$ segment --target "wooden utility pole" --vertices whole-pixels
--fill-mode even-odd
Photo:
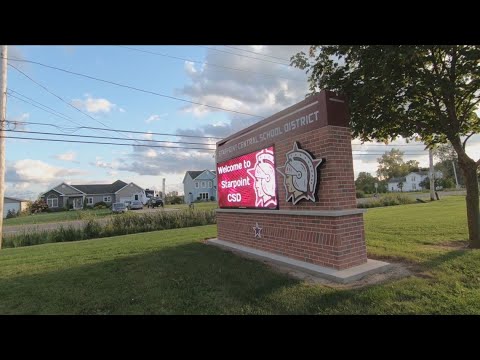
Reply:
[[[434,174],[433,155],[433,151],[430,147],[429,150],[429,161],[430,167],[429,171],[430,187],[430,197],[431,201],[435,201],[435,187]]]
[[[1,50],[1,56],[0,99],[0,249],[2,248],[3,228],[4,199],[5,183],[4,184],[5,172],[5,131],[4,131],[6,123],[6,103],[7,99],[6,95],[7,85],[7,45],[2,45]]]

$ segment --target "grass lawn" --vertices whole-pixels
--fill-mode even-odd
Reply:
[[[216,236],[216,225],[162,231],[67,243],[60,243],[0,250],[0,314],[480,314],[480,250],[467,250],[451,246],[463,244],[467,237],[464,197],[450,197],[437,202],[371,209],[365,214],[368,257],[409,264],[412,276],[358,289],[342,289],[304,282],[279,273],[260,262],[243,258],[217,248],[203,244],[201,240]]]
[[[53,222],[57,222],[86,219],[92,217],[102,217],[107,216],[112,214],[112,211],[109,209],[101,209],[97,210],[85,210],[67,211],[47,213],[43,213],[32,215],[16,217],[17,218],[4,219],[3,225],[8,226],[30,224],[37,224]]]

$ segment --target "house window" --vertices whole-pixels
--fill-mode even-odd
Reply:
[[[49,208],[58,207],[58,197],[52,194],[53,195],[49,195],[47,199],[47,204]]]
[[[136,200],[139,200],[138,195],[138,194],[134,196],[135,201]]]
[[[103,201],[107,203],[107,202],[111,202],[111,196],[104,196],[103,199]]]
[[[412,176],[412,181],[415,181],[415,176]]]
[[[209,194],[206,192],[202,193],[199,194],[199,195],[202,201],[203,200],[208,200],[209,198]]]
[[[212,188],[212,181],[208,181],[208,188]]]
[[[394,191],[394,187],[392,186],[391,190]]]
[[[418,189],[416,187],[416,184],[412,184],[412,189],[414,190]]]
[[[87,205],[93,205],[93,197],[87,197]]]
[[[197,188],[198,190],[199,186],[199,182],[195,182],[195,188]]]
[[[201,182],[201,187],[204,188],[206,188],[206,182],[204,181]]]

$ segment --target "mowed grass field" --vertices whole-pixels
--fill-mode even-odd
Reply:
[[[388,261],[408,268],[411,275],[359,288],[344,288],[308,282],[289,277],[258,261],[243,258],[232,253],[204,244],[204,239],[216,236],[216,225],[162,231],[66,243],[59,243],[0,250],[0,314],[480,314],[480,250],[468,250],[464,248],[467,237],[465,202],[464,196],[453,196],[437,202],[370,209],[365,215],[366,238],[369,257]]]

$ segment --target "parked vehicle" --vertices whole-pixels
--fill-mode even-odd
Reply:
[[[137,200],[132,200],[131,205],[130,203],[130,208],[131,210],[138,209],[143,209],[143,205],[141,201]]]
[[[150,198],[147,202],[147,204],[146,204],[148,208],[162,207],[162,208],[164,207],[164,203],[162,199],[160,198]]]
[[[131,201],[124,201],[125,206],[129,209],[130,209]]]
[[[124,203],[118,202],[120,203],[116,203],[112,204],[112,212],[117,213],[123,213],[127,211],[128,210]]]

